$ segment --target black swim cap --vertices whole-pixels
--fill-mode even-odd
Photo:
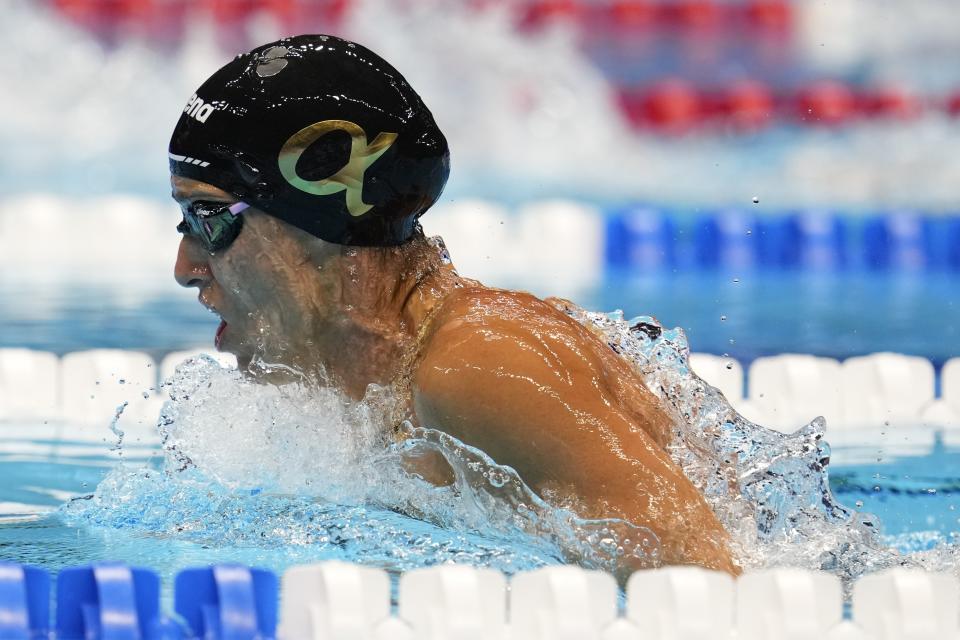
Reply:
[[[406,242],[417,228],[417,218],[438,199],[449,173],[448,143],[421,98],[389,63],[360,45],[327,35],[302,35],[264,45],[234,59],[211,76],[189,100],[172,135],[169,152],[171,174],[207,182],[272,215],[331,243],[385,247]]]

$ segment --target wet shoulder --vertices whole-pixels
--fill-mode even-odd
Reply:
[[[559,378],[566,380],[579,373],[595,376],[603,369],[601,353],[605,346],[584,327],[553,305],[529,293],[480,287],[458,290],[445,303],[424,345],[416,375],[422,389],[442,387],[446,389],[462,380],[472,379],[478,371],[497,372],[502,378],[511,375],[544,381]]]
[[[516,409],[530,405],[531,398],[551,396],[569,407],[576,406],[587,412],[613,407],[629,416],[661,444],[668,440],[668,421],[634,369],[602,339],[564,312],[566,301],[556,299],[542,300],[528,293],[477,287],[459,291],[445,303],[424,346],[414,377],[414,400],[419,412],[434,419],[436,424],[443,424],[442,417],[460,416],[485,405],[496,405]]]
[[[526,292],[478,286],[471,286],[455,291],[446,300],[435,325],[434,333],[453,332],[460,330],[470,331],[485,327],[503,330],[524,332],[541,328],[563,328],[579,333],[584,327],[561,311],[557,306]]]
[[[440,429],[505,460],[512,459],[504,443],[513,441],[508,436],[520,424],[525,430],[545,416],[554,416],[546,422],[553,425],[568,416],[570,406],[592,402],[603,370],[590,342],[591,336],[564,314],[545,302],[528,293],[482,288],[459,291],[445,303],[425,344],[413,375],[412,395],[417,421]]]

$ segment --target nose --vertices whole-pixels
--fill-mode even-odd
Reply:
[[[180,286],[202,288],[211,282],[213,277],[211,272],[207,254],[195,239],[184,236],[180,242],[174,270],[174,277]]]

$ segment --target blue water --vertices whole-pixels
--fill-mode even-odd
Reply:
[[[939,441],[927,456],[903,457],[881,457],[876,463],[835,468],[831,475],[831,488],[844,503],[881,516],[884,533],[905,549],[915,549],[942,539],[956,539],[960,534],[960,451],[945,447]]]
[[[184,362],[166,386],[169,396],[157,424],[164,441],[163,458],[150,449],[123,448],[124,465],[102,455],[104,445],[0,441],[0,467],[11,483],[0,495],[0,545],[9,559],[55,567],[109,558],[152,566],[169,576],[186,565],[229,560],[281,570],[292,564],[330,559],[370,563],[396,572],[452,561],[495,568],[506,573],[571,560],[606,570],[622,569],[625,554],[656,567],[660,541],[650,531],[619,520],[586,520],[533,494],[512,469],[499,466],[484,453],[435,430],[414,429],[399,444],[385,438],[393,397],[388,389],[371,389],[362,402],[346,404],[336,389],[259,385],[203,357]],[[822,425],[816,422],[790,436],[760,429],[731,414],[722,397],[688,372],[682,331],[663,328],[654,339],[618,316],[571,310],[572,317],[594,324],[617,351],[644,368],[645,383],[670,392],[664,403],[686,408],[672,454],[710,501],[749,563],[826,567],[848,578],[900,561],[883,544],[903,552],[922,551],[956,538],[960,454],[939,443],[923,459],[896,458],[881,452],[872,465],[829,468],[833,481],[822,471],[830,449],[817,441]],[[405,455],[442,455],[456,476],[451,485],[435,486],[405,471]],[[880,538],[869,509],[890,523],[886,538]],[[729,470],[739,479],[735,488],[729,484]]]
[[[937,365],[956,355],[960,329],[960,277],[946,273],[884,273],[856,272],[825,273],[762,271],[739,273],[693,271],[640,274],[631,277],[610,275],[573,293],[572,300],[585,308],[606,309],[622,308],[626,315],[654,315],[666,325],[685,328],[693,351],[726,354],[747,362],[758,356],[787,352],[802,352],[839,358],[886,350],[927,357]],[[148,281],[140,288],[126,284],[91,286],[80,283],[64,283],[52,289],[21,280],[0,276],[0,347],[23,346],[62,353],[75,350],[104,347],[141,349],[156,354],[211,343],[218,320],[200,307],[193,291],[179,289],[172,280]],[[542,296],[556,295],[555,285],[534,278],[492,284],[529,289]],[[136,296],[133,301],[126,300],[125,289]]]
[[[16,453],[25,442],[0,441],[0,550],[2,559],[35,564],[50,569],[108,559],[153,567],[169,578],[183,567],[222,561],[236,561],[280,571],[295,564],[331,559],[344,559],[384,567],[394,572],[451,559],[497,568],[508,573],[561,562],[560,554],[548,543],[538,544],[476,532],[450,530],[374,506],[321,505],[307,498],[266,496],[260,501],[250,499],[249,492],[233,492],[211,485],[210,492],[220,498],[183,520],[183,531],[151,530],[143,521],[97,526],[71,524],[58,512],[68,495],[84,500],[118,462],[98,453],[99,447],[77,444],[69,457]],[[848,506],[862,500],[864,509],[880,516],[887,542],[903,551],[922,550],[960,535],[960,449],[940,449],[921,457],[889,457],[875,464],[832,467],[830,484],[838,498]],[[234,536],[214,540],[190,535],[191,520],[230,511],[237,526]],[[287,516],[293,524],[308,512],[315,521],[297,523],[283,545],[277,545],[277,531],[261,531],[264,526],[273,528]],[[153,509],[182,509],[185,513],[196,505],[142,504],[144,514]],[[159,458],[145,458],[125,463],[157,470]],[[384,539],[403,545],[407,553],[399,554]],[[16,507],[7,503],[22,503],[33,508]]]
[[[308,497],[268,495],[256,496],[246,490],[232,491],[211,483],[202,505],[199,499],[178,502],[172,493],[169,503],[144,504],[138,518],[111,522],[105,526],[80,526],[60,513],[65,501],[49,494],[49,489],[74,495],[73,500],[84,500],[117,464],[116,460],[97,455],[57,458],[35,457],[0,453],[0,472],[6,480],[0,491],[0,502],[21,502],[38,507],[24,512],[8,506],[0,514],[0,558],[38,565],[52,570],[93,561],[110,559],[153,568],[170,578],[181,568],[217,562],[239,562],[280,571],[295,564],[337,559],[379,566],[394,573],[451,560],[496,568],[507,573],[563,562],[559,551],[548,543],[537,545],[481,533],[450,530],[376,506],[325,504]],[[220,529],[216,539],[192,534],[191,528],[207,518],[229,522],[228,530]],[[157,474],[159,457],[128,463]],[[167,526],[170,510],[182,513],[182,525],[171,531]],[[150,511],[162,510],[164,525],[151,528]],[[290,526],[286,532],[277,531],[284,521]]]

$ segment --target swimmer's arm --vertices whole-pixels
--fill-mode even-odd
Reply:
[[[619,410],[598,373],[599,366],[581,349],[570,349],[580,338],[572,334],[554,342],[535,339],[528,334],[505,335],[501,331],[495,339],[467,327],[448,331],[439,346],[430,347],[414,379],[415,410],[421,424],[438,428],[490,454],[497,462],[513,467],[540,494],[546,488],[568,488],[586,505],[588,518],[619,517],[652,529],[661,540],[664,561],[669,564],[694,564],[736,573],[728,548],[728,536],[700,494],[659,445],[629,416]]]

